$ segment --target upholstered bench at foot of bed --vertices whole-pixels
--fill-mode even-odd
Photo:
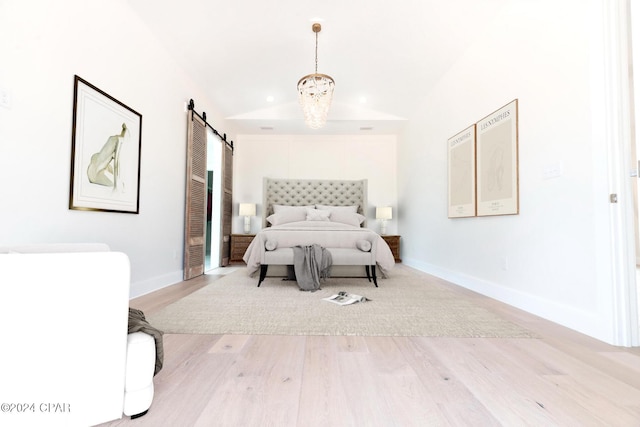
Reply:
[[[375,287],[378,287],[376,273],[376,266],[375,257],[372,253],[350,248],[326,248],[332,254],[332,265],[336,266],[339,265],[354,266],[361,265],[365,267],[367,278],[371,283],[372,279]],[[259,287],[266,276],[269,265],[293,265],[294,256],[292,248],[280,248],[273,251],[267,251],[264,256],[264,262],[261,263],[259,281],[257,286]]]

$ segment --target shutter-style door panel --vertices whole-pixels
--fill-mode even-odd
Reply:
[[[221,225],[222,229],[221,244],[221,255],[220,266],[226,266],[229,264],[230,254],[230,238],[232,226],[232,196],[233,174],[233,150],[226,144],[224,144],[223,159],[222,194],[222,200]]]
[[[187,156],[187,170],[185,226],[184,281],[204,274],[205,252],[206,210],[206,164],[207,140],[205,124],[191,109],[188,115]]]

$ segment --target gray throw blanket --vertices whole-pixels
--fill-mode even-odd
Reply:
[[[320,289],[320,284],[321,280],[330,277],[332,262],[331,253],[326,249],[316,244],[309,246],[297,246],[293,247],[294,257],[294,269],[297,282],[300,289],[304,291],[314,291]]]
[[[156,352],[156,359],[155,363],[154,376],[162,369],[163,363],[163,339],[162,341],[163,332],[150,325],[146,320],[143,311],[129,307],[128,333],[142,332],[152,336],[155,340]]]

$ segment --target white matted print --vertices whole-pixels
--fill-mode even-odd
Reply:
[[[476,163],[475,155],[476,133],[476,125],[471,126],[448,139],[448,218],[472,217],[476,215]]]
[[[516,99],[483,119],[476,124],[477,132],[477,216],[519,214],[518,165],[518,100]]]
[[[71,166],[70,209],[135,213],[139,212],[141,130],[142,116],[135,111],[78,76],[75,76]]]

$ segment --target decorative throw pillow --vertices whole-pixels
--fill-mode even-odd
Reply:
[[[330,221],[342,223],[355,226],[355,227],[359,227],[364,221],[366,217],[357,213],[350,212],[342,210],[334,210],[329,212],[331,213],[330,217]]]
[[[330,221],[329,216],[330,218],[331,211],[312,209],[307,209],[306,218],[307,221]]]
[[[356,243],[356,247],[362,251],[364,252],[368,252],[371,251],[372,246],[370,241],[366,240],[358,240]]]
[[[265,244],[265,249],[268,251],[272,251],[276,249],[277,247],[277,241],[272,239],[268,240],[267,240]]]

